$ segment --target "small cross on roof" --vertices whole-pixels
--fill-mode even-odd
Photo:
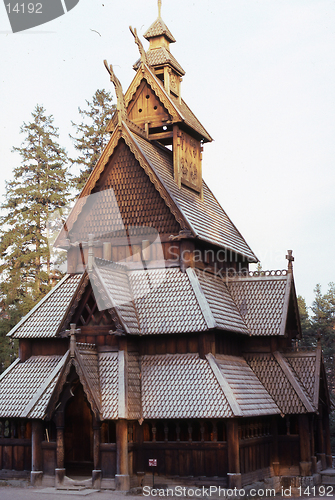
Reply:
[[[288,269],[290,272],[293,268],[293,266],[294,258],[292,254],[293,254],[293,252],[292,250],[288,250],[288,255],[287,253],[286,258],[288,261]]]

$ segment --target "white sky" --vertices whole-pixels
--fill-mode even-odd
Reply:
[[[335,1],[325,0],[163,0],[162,17],[178,42],[171,45],[171,51],[186,71],[182,86],[183,97],[216,141],[206,146],[203,157],[204,178],[226,211],[261,261],[264,270],[286,268],[285,251],[292,248],[296,259],[294,265],[297,293],[303,295],[311,305],[315,283],[321,283],[325,293],[330,281],[335,281],[334,251],[335,247],[334,221],[335,209]],[[1,154],[0,193],[4,193],[5,181],[11,178],[11,169],[19,164],[19,157],[11,152],[11,146],[19,146],[22,140],[18,130],[24,121],[29,122],[36,103],[43,105],[49,114],[53,114],[61,133],[60,142],[73,154],[68,132],[72,133],[71,120],[79,122],[77,107],[84,106],[98,88],[113,90],[102,61],[106,58],[113,66],[126,91],[134,75],[132,65],[138,58],[138,51],[128,27],[130,23],[142,35],[157,16],[157,0],[80,0],[79,4],[67,14],[49,23],[25,32],[12,34],[4,5],[0,4],[0,148]]]

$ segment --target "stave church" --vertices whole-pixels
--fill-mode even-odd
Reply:
[[[151,483],[153,471],[158,483],[216,484],[233,488],[282,477],[311,479],[332,464],[329,423],[330,401],[320,342],[311,352],[298,349],[301,330],[293,272],[293,255],[288,250],[286,270],[250,272],[249,265],[259,261],[202,178],[203,145],[213,140],[183,99],[181,83],[185,72],[170,50],[175,38],[162,19],[159,0],[159,15],[143,36],[150,43],[146,51],[135,29],[130,28],[140,55],[133,67],[136,74],[125,94],[112,66],[104,61],[117,97],[117,109],[108,127],[109,140],[54,245],[67,251],[67,274],[7,335],[19,341],[19,356],[0,377],[0,479],[12,477],[29,479],[32,485],[50,484],[60,488],[92,487],[125,490]]]

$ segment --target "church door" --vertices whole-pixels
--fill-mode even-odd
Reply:
[[[82,387],[80,383],[74,392],[74,396],[68,402],[65,411],[65,426],[64,430],[65,462],[66,474],[76,476],[87,476],[91,475],[93,468],[93,437],[92,414]]]

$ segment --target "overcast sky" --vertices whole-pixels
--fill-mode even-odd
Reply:
[[[305,297],[308,304],[312,303],[314,286],[320,282],[325,293],[330,281],[335,281],[335,221],[335,1],[324,0],[163,0],[162,16],[177,41],[170,49],[186,72],[182,85],[182,96],[215,140],[205,146],[203,158],[203,176],[223,207],[261,261],[264,269],[281,269],[287,266],[285,258],[287,249],[293,249],[295,258],[294,268],[297,292]],[[132,65],[138,58],[138,51],[128,27],[131,23],[142,35],[157,16],[157,0],[80,0],[78,5],[65,15],[42,26],[12,35],[4,4],[0,4],[0,92],[1,100],[0,123],[0,148],[1,154],[0,193],[4,193],[5,181],[10,179],[12,168],[19,164],[19,157],[11,152],[11,147],[20,145],[22,138],[18,131],[24,120],[28,122],[36,103],[44,106],[60,130],[60,142],[72,154],[71,120],[78,122],[78,106],[83,107],[99,87],[113,90],[102,61],[106,58],[112,64],[125,92],[134,75]]]

